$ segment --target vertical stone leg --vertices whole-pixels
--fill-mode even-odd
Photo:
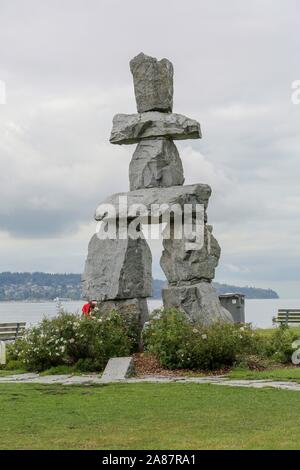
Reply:
[[[163,302],[165,308],[175,307],[181,310],[193,321],[199,322],[206,326],[218,321],[229,322],[233,322],[231,314],[221,306],[217,293],[211,284],[220,256],[220,248],[218,243],[212,234],[212,227],[204,224],[204,241],[203,246],[199,249],[190,249],[189,240],[185,237],[178,239],[174,239],[174,231],[171,226],[171,235],[170,239],[163,239],[163,246],[164,248],[160,263],[168,281],[169,286],[162,291]]]
[[[85,299],[93,299],[98,301],[111,300],[119,300],[139,298],[145,298],[151,296],[152,290],[152,257],[150,249],[145,239],[141,238],[136,240],[128,238],[124,240],[118,239],[101,239],[95,234],[89,243],[88,254],[82,279],[83,283],[83,291]]]
[[[117,300],[109,300],[103,301],[98,303],[98,307],[101,313],[105,314],[113,311],[117,311],[128,323],[132,332],[137,331],[138,335],[138,348],[141,352],[143,350],[143,346],[141,334],[144,325],[149,319],[149,314],[147,300],[146,298],[133,298],[135,299]]]
[[[133,239],[129,238],[125,239],[101,239],[95,234],[89,243],[88,254],[82,281],[84,298],[88,300],[97,300],[100,311],[104,313],[114,310],[118,311],[124,318],[136,322],[141,330],[148,317],[147,297],[151,296],[152,292],[152,256],[149,246],[144,238]]]
[[[211,283],[203,281],[192,285],[183,285],[178,287],[170,286],[162,290],[163,303],[165,308],[177,308],[184,312],[190,320],[201,324],[205,326],[208,326],[216,322],[234,323],[232,317],[229,311],[222,307],[217,294]]]
[[[215,278],[215,269],[218,264],[221,252],[219,244],[212,234],[212,226],[205,224],[203,228],[204,232],[203,245],[201,249],[189,249],[191,240],[184,236],[180,239],[175,239],[174,228],[170,226],[170,239],[163,239],[163,251],[160,262],[161,266],[170,285],[180,285],[184,283],[192,283],[203,280],[210,281]],[[164,233],[169,233],[166,229]]]

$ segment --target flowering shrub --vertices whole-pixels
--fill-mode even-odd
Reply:
[[[258,353],[262,347],[262,340],[256,332],[248,325],[243,326],[235,324],[229,324],[217,323],[208,327],[204,327],[194,323],[189,322],[185,315],[181,312],[175,309],[168,309],[164,310],[156,311],[151,319],[145,327],[143,336],[146,349],[157,356],[162,366],[172,369],[177,368],[204,369],[211,370],[220,368],[224,366],[231,366],[244,355]]]
[[[24,337],[7,347],[9,360],[17,360],[22,363],[25,369],[32,371],[42,371],[52,367],[65,364],[77,366],[81,370],[87,371],[100,370],[104,368],[109,358],[115,356],[122,356],[130,354],[135,348],[136,340],[129,332],[130,326],[117,312],[111,312],[103,316],[97,311],[89,318],[81,318],[77,315],[61,312],[55,319],[45,319],[37,326],[28,329]]]
[[[267,355],[278,362],[286,363],[290,363],[292,355],[295,350],[292,345],[295,340],[299,338],[299,334],[287,325],[283,324],[276,328],[272,334],[267,342]]]
[[[175,309],[164,309],[154,311],[149,322],[144,325],[143,338],[145,349],[149,352],[154,354],[159,360],[162,366],[172,369],[175,368],[185,368],[190,367],[191,363],[190,358],[191,344],[193,333],[190,325],[183,314]]]

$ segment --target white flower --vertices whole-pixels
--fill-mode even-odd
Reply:
[[[244,331],[246,329],[242,326],[240,329],[240,331]]]
[[[203,340],[207,339],[207,335],[206,334],[203,334],[201,335],[202,339],[205,339]]]
[[[194,333],[198,333],[198,331],[195,327],[193,330]]]
[[[96,321],[98,321],[98,323],[102,323],[102,319],[100,318]]]
[[[74,337],[73,339],[72,337],[69,341],[69,343],[73,344],[75,341]]]

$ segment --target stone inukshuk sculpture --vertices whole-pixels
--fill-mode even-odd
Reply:
[[[138,216],[127,211],[125,216],[119,206],[120,197],[126,196],[128,209],[133,204],[142,205],[150,217],[152,204],[179,205],[183,210],[185,204],[204,206],[205,215],[211,191],[209,185],[201,184],[183,186],[184,180],[182,163],[174,140],[193,139],[201,139],[201,132],[199,123],[182,115],[172,113],[173,103],[173,65],[166,59],[158,60],[141,53],[130,61],[138,113],[130,115],[118,114],[114,117],[110,140],[111,144],[137,144],[129,168],[130,192],[113,195],[104,201],[105,205],[110,204],[115,208],[118,225],[117,236],[122,223],[127,225]],[[83,280],[84,298],[97,300],[102,311],[115,309],[126,315],[127,308],[134,308],[142,327],[148,316],[146,297],[151,296],[152,277],[151,272],[152,255],[144,237],[136,239],[100,239],[95,234],[90,242]],[[161,259],[161,265],[169,284],[162,292],[164,307],[179,307],[190,319],[207,325],[217,321],[233,321],[230,313],[221,306],[217,294],[211,284],[220,256],[220,246],[213,236],[211,226],[204,224],[204,244],[198,249],[189,249],[187,234],[178,240],[174,235],[174,222],[172,218],[168,227],[171,236],[163,240],[164,249]],[[103,209],[103,204],[97,208],[95,217],[96,221],[109,220],[109,216]]]

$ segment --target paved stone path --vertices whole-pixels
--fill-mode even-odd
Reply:
[[[146,376],[142,377],[135,377],[117,381],[119,383],[177,383],[187,383],[210,384],[236,387],[259,388],[271,387],[274,388],[287,390],[300,391],[300,383],[269,380],[231,380],[223,376],[191,377],[173,377],[151,376]],[[89,375],[56,375],[42,376],[32,373],[28,373],[24,374],[21,374],[3,377],[0,377],[0,383],[22,383],[45,384],[80,385],[103,384],[107,384],[107,381],[103,381],[100,375],[91,374]],[[117,383],[115,382],[108,382],[111,383]]]

